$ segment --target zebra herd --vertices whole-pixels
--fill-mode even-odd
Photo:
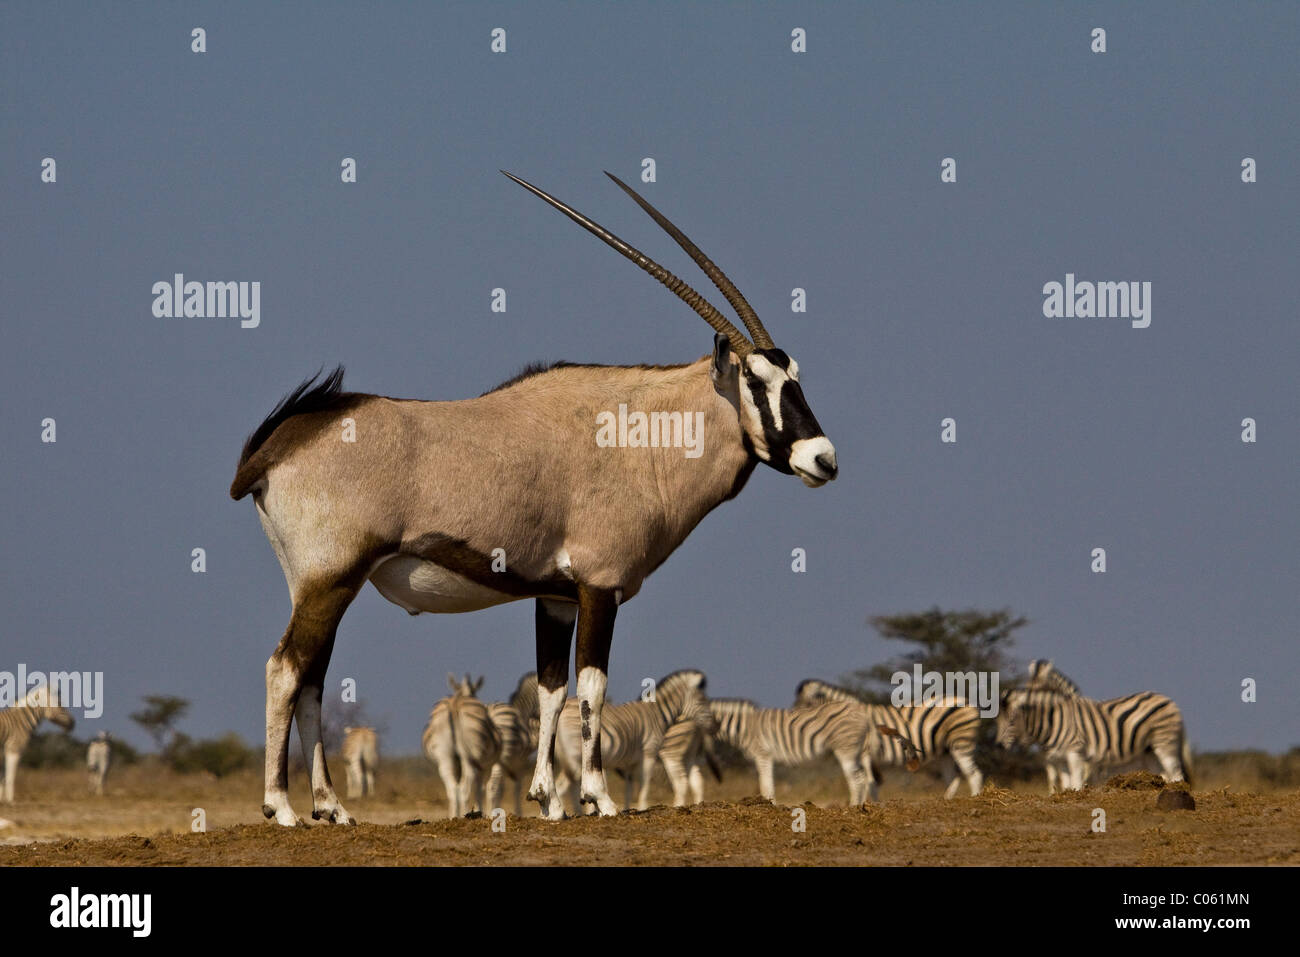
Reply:
[[[705,674],[689,668],[666,675],[640,700],[607,706],[600,730],[600,763],[626,780],[625,807],[646,810],[653,767],[661,763],[671,785],[675,807],[703,801],[706,767],[719,782],[722,778],[715,743],[726,743],[756,767],[760,795],[774,801],[774,766],[799,766],[833,755],[844,775],[851,805],[879,800],[879,769],[934,764],[949,778],[944,797],[954,798],[964,779],[972,796],[980,794],[985,778],[975,760],[981,717],[978,709],[955,697],[914,708],[868,703],[849,690],[815,678],[798,683],[792,708],[767,708],[741,698],[708,698]],[[1031,661],[1025,681],[1000,696],[995,740],[1000,747],[1037,746],[1044,760],[1049,792],[1082,789],[1100,769],[1128,766],[1152,752],[1168,781],[1190,780],[1190,747],[1179,707],[1165,695],[1147,691],[1101,701],[1084,696],[1077,685],[1047,661]],[[476,697],[484,681],[447,675],[451,693],[434,704],[422,737],[423,750],[443,780],[451,818],[479,813],[497,807],[506,779],[512,781],[514,813],[522,816],[522,790],[534,763],[539,737],[539,697],[536,673],[523,675],[507,702],[484,703]],[[0,745],[6,762],[0,801],[13,803],[16,766],[35,729],[44,719],[70,731],[75,721],[48,687],[37,687],[18,706],[0,710]],[[583,810],[579,797],[583,725],[578,698],[569,698],[562,709],[554,746],[558,786],[577,814]],[[374,728],[347,727],[342,748],[351,798],[373,793],[379,746]],[[111,758],[110,735],[101,731],[86,751],[91,791],[102,796]]]
[[[671,785],[675,807],[703,801],[705,768],[722,780],[714,744],[722,742],[739,752],[757,770],[759,794],[774,801],[774,766],[799,766],[833,755],[844,775],[851,805],[879,800],[879,770],[888,766],[915,769],[933,762],[948,778],[945,797],[954,798],[964,780],[972,796],[981,792],[985,778],[976,761],[981,712],[958,698],[910,708],[868,703],[849,690],[815,678],[799,683],[792,708],[765,708],[743,698],[707,698],[705,675],[697,670],[678,670],[660,680],[645,700],[607,706],[601,730],[601,764],[626,780],[625,807],[644,810],[648,805],[650,777],[656,762],[661,763]],[[1153,749],[1167,778],[1176,781],[1190,776],[1187,742],[1177,705],[1151,691],[1099,703],[1088,698],[1049,662],[1034,661],[1024,685],[1001,696],[996,739],[1001,746],[1039,745],[1045,760],[1050,791],[1082,788],[1096,768],[1127,764]],[[522,813],[520,794],[538,743],[539,716],[536,675],[523,675],[509,701],[484,705],[475,697],[484,679],[448,677],[453,694],[435,703],[423,736],[425,754],[437,768],[447,792],[451,817],[494,809],[504,777],[515,782],[515,813]],[[579,797],[581,719],[578,699],[567,699],[554,745],[558,780],[575,814],[583,810]]]

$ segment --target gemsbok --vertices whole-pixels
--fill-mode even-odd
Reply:
[[[332,787],[319,732],[322,686],[340,619],[367,580],[407,612],[466,612],[524,598],[534,598],[540,711],[538,755],[529,794],[547,819],[565,815],[553,772],[553,742],[565,696],[575,625],[577,688],[583,723],[581,798],[605,815],[615,814],[600,758],[600,728],[615,613],[711,510],[739,493],[760,461],[817,488],[838,475],[836,454],[804,397],[797,363],[776,345],[738,289],[682,232],[628,186],[611,176],[694,260],[735,308],[753,341],[690,286],[598,224],[530,184],[507,174],[660,281],[715,329],[713,354],[675,366],[538,365],[475,399],[423,402],[341,391],[342,369],[304,381],[276,406],[245,442],[229,493],[236,501],[251,493],[259,518],[284,571],[292,602],[291,620],[266,666],[265,815],[288,827],[299,823],[288,799],[287,747],[295,716],[312,783],[313,818],[353,824]],[[630,409],[626,441],[608,442],[612,419]],[[696,447],[682,450],[691,427]]]

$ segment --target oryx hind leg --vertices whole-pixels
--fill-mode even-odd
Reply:
[[[540,598],[536,602],[535,618],[539,717],[538,749],[534,774],[527,795],[528,799],[539,802],[541,817],[552,820],[561,820],[566,815],[554,774],[556,733],[567,690],[569,658],[578,607],[573,603]]]
[[[617,805],[609,795],[601,755],[601,722],[607,684],[609,654],[618,602],[615,590],[579,585],[579,616],[577,626],[577,688],[582,732],[581,799],[584,804],[593,804],[602,816],[612,816],[618,813]]]
[[[359,576],[355,581],[337,580],[315,587],[297,588],[290,623],[266,666],[266,734],[264,815],[287,827],[301,824],[288,801],[288,747],[292,720],[296,712],[304,754],[311,769],[314,817],[354,823],[341,807],[331,785],[321,742],[320,711],[321,693],[338,623],[365,578]]]

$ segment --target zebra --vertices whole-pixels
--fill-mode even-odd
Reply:
[[[437,768],[447,794],[450,818],[469,816],[482,810],[484,780],[501,753],[501,738],[489,715],[487,707],[476,696],[484,678],[472,681],[468,673],[462,681],[448,673],[448,682],[453,695],[439,700],[434,706],[422,738],[424,752]]]
[[[709,735],[717,728],[705,693],[707,679],[701,671],[689,669],[676,671],[661,679],[655,686],[653,700],[642,700],[606,706],[601,716],[599,748],[594,753],[601,767],[618,772],[626,781],[626,806],[631,808],[635,789],[637,810],[647,809],[652,772],[668,729],[680,720],[690,721]],[[555,757],[565,779],[571,786],[571,797],[576,811],[581,812],[582,806],[578,784],[582,770],[582,743],[587,731],[587,715],[582,713],[578,699],[569,699],[562,710],[555,742]]]
[[[799,709],[764,708],[747,699],[711,699],[710,708],[718,722],[717,738],[737,748],[757,767],[760,795],[772,802],[775,798],[773,768],[775,764],[796,765],[809,763],[830,752],[839,762],[848,786],[850,805],[865,804],[868,773],[861,760],[871,746],[869,741],[878,735],[870,725],[865,710],[854,701],[831,701]]]
[[[504,778],[508,776],[515,784],[515,815],[522,817],[522,794],[525,778],[535,767],[534,756],[538,746],[539,714],[538,681],[535,671],[523,675],[507,703],[492,703],[487,706],[489,717],[501,740],[500,753],[492,768],[486,787],[487,807],[494,810],[500,797]]]
[[[980,720],[979,710],[959,699],[947,699],[932,705],[902,707],[864,702],[848,689],[815,679],[807,679],[796,687],[795,708],[831,701],[852,701],[866,709],[869,725],[894,729],[897,734],[875,735],[868,738],[873,750],[864,759],[869,800],[878,801],[878,780],[874,765],[909,767],[910,771],[942,755],[949,780],[945,793],[946,800],[955,797],[964,776],[972,797],[981,793],[984,777],[974,759]]]
[[[687,806],[687,788],[691,793],[691,804],[698,804],[703,802],[704,780],[701,764],[706,764],[716,780],[722,782],[721,770],[712,747],[713,738],[693,719],[687,718],[672,724],[667,730],[659,750],[659,757],[673,790],[673,803],[675,807]]]
[[[32,733],[42,720],[48,720],[69,732],[76,725],[72,715],[58,703],[57,693],[47,685],[40,685],[29,692],[20,705],[0,710],[0,745],[4,749],[5,775],[0,802],[14,804],[14,783],[17,767],[21,756],[28,744]]]
[[[111,754],[110,735],[105,731],[101,731],[91,742],[87,749],[87,764],[90,790],[96,795],[101,797],[104,793],[104,785],[111,761]]]
[[[1076,686],[1047,663],[1047,671],[1037,661],[1031,666],[1029,686],[1003,692],[997,723],[997,743],[1006,749],[1020,743],[1041,745],[1047,766],[1049,792],[1083,789],[1097,766],[1125,764],[1140,759],[1149,748],[1155,754],[1167,781],[1191,781],[1190,747],[1180,709],[1168,696],[1148,690],[1109,700],[1097,700],[1059,689]]]
[[[373,727],[345,727],[342,748],[342,757],[346,767],[349,798],[374,794],[375,788],[374,778],[379,758],[377,735]]]

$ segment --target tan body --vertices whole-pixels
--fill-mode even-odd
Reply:
[[[551,755],[568,681],[571,647],[576,650],[577,696],[583,707],[580,799],[607,815],[616,813],[601,764],[600,735],[612,633],[618,605],[632,597],[711,509],[738,493],[759,460],[816,488],[838,475],[835,452],[804,399],[796,362],[775,345],[740,291],[681,232],[625,184],[618,183],[691,256],[737,311],[753,341],[683,281],[578,212],[516,177],[511,177],[655,277],[715,330],[713,355],[683,366],[559,366],[529,374],[475,399],[438,402],[395,399],[341,392],[341,368],[320,383],[311,378],[284,399],[247,440],[230,492],[235,500],[252,493],[262,525],[284,569],[294,606],[289,625],[266,666],[266,786],[263,813],[285,825],[298,823],[288,800],[287,746],[294,718],[312,778],[313,818],[352,823],[332,788],[321,742],[319,702],[339,620],[366,581],[408,612],[467,612],[522,598],[535,598],[539,712],[538,753],[530,795],[551,820],[563,816]],[[650,448],[601,440],[602,421],[624,409],[647,415],[678,416],[694,425],[692,441]]]

